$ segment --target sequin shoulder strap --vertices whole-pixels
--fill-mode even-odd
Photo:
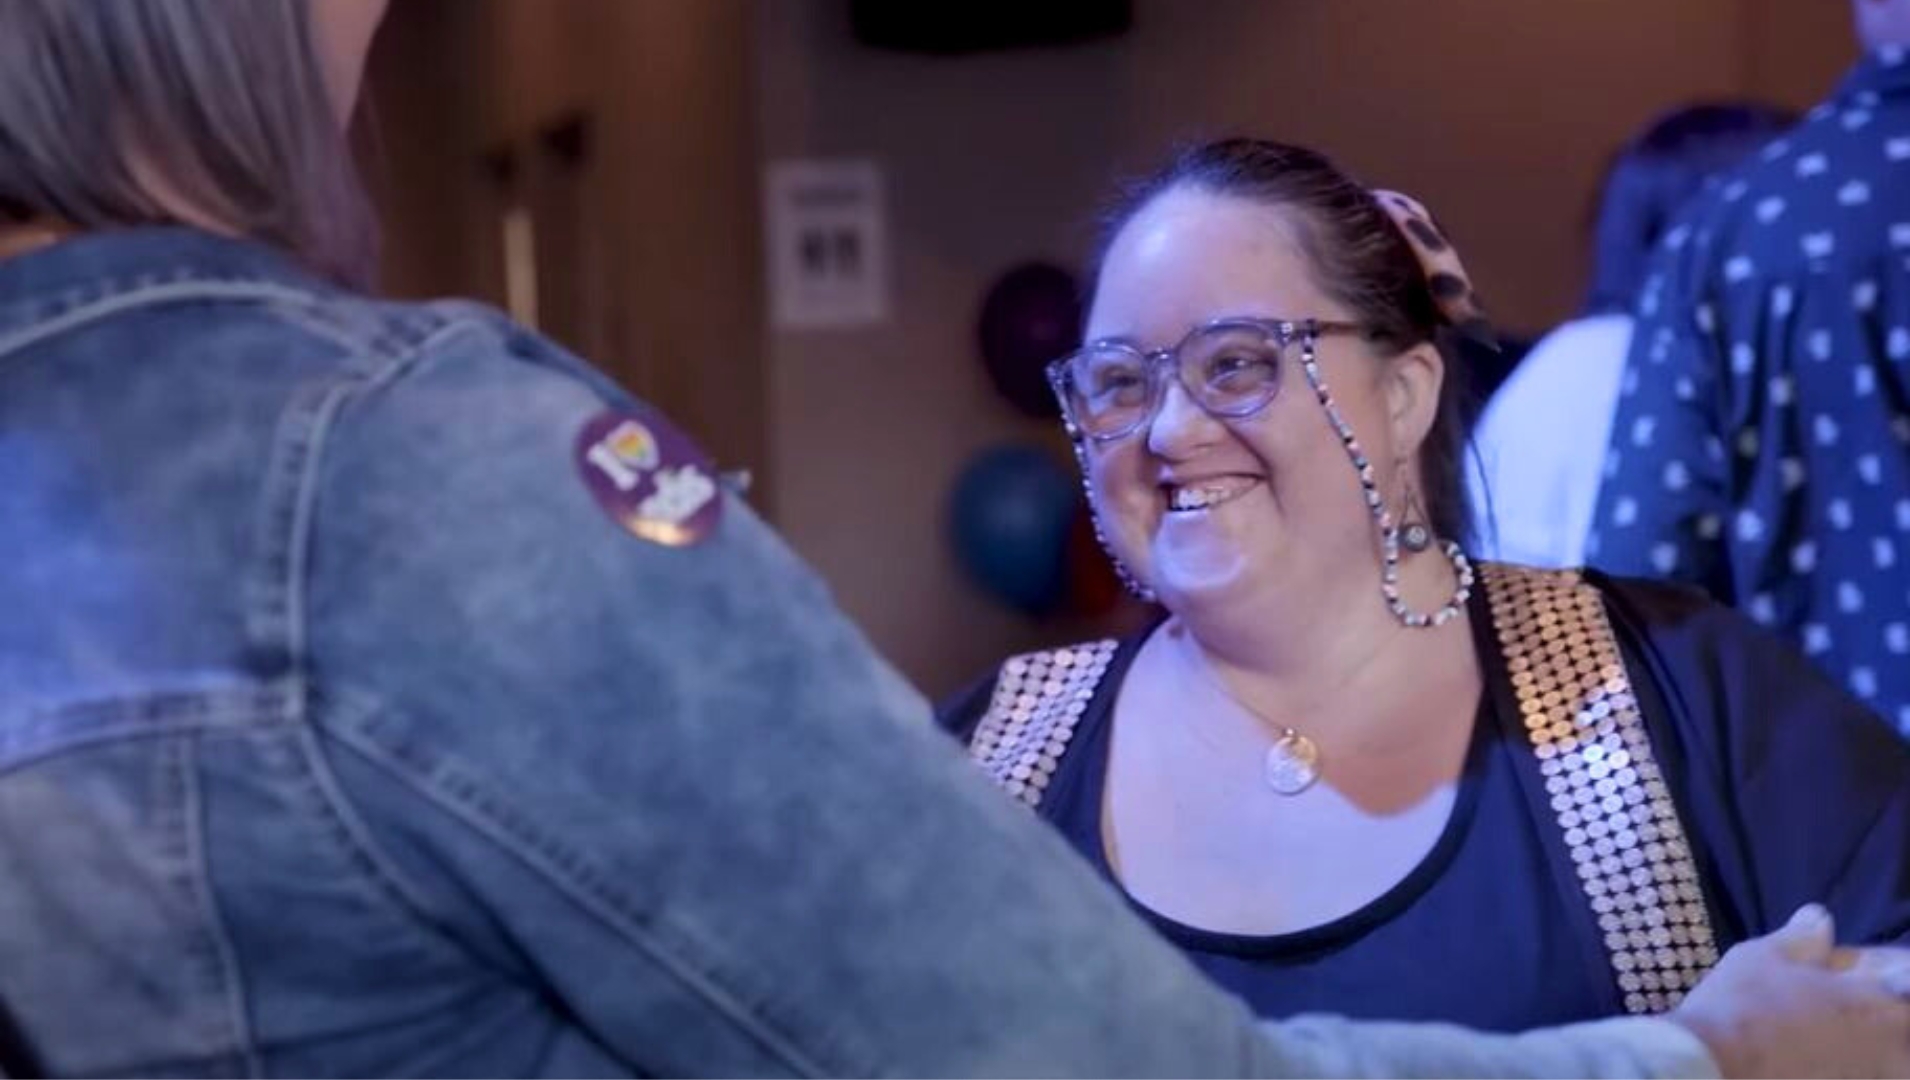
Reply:
[[[1524,729],[1581,890],[1593,912],[1627,1012],[1658,1013],[1674,1007],[1719,958],[1693,857],[1672,797],[1662,775],[1601,594],[1577,571],[1544,571],[1498,564],[1481,566],[1492,617]]]
[[[1080,719],[1085,712],[1116,651],[1117,641],[1106,640],[1014,656],[1002,664],[989,705],[969,741],[968,753],[1006,792],[1031,807],[1038,806]]]
[[[1651,1014],[1673,1008],[1718,959],[1696,866],[1673,800],[1659,768],[1622,654],[1599,592],[1576,571],[1541,571],[1494,563],[1480,567],[1518,710],[1557,827],[1598,930],[1626,1011]],[[969,754],[1008,794],[1035,808],[1114,657],[1117,642],[1109,640],[1016,656],[1003,664],[989,706],[969,742]]]

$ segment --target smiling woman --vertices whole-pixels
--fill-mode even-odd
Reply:
[[[1202,969],[1270,1016],[1319,1011],[1443,1020],[1501,1029],[1674,1006],[1730,943],[1770,929],[1800,902],[1823,896],[1859,939],[1892,940],[1910,930],[1910,897],[1893,856],[1910,837],[1910,756],[1885,728],[1782,647],[1723,609],[1652,585],[1468,561],[1454,337],[1489,338],[1477,299],[1450,240],[1420,203],[1360,186],[1316,152],[1244,138],[1193,148],[1127,194],[1104,244],[1082,347],[1049,368],[1107,550],[1133,589],[1165,610],[1140,634],[1012,658],[943,712],[982,767],[1054,826]]]

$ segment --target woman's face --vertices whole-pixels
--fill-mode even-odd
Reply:
[[[1314,595],[1337,579],[1372,581],[1378,562],[1376,533],[1354,466],[1301,369],[1297,342],[1284,350],[1273,401],[1249,417],[1221,420],[1200,409],[1177,380],[1169,381],[1153,421],[1126,437],[1087,446],[1088,480],[1112,547],[1172,611],[1225,597]],[[1239,198],[1182,188],[1170,190],[1143,208],[1117,235],[1103,263],[1085,336],[1090,342],[1117,338],[1147,351],[1172,347],[1194,328],[1226,316],[1352,322],[1354,313],[1328,298],[1316,284],[1285,212]],[[1403,477],[1397,464],[1415,453],[1432,417],[1423,371],[1400,373],[1425,363],[1425,349],[1382,360],[1362,338],[1328,333],[1317,345],[1322,377],[1374,466],[1381,492],[1395,505]],[[1437,361],[1434,353],[1431,397],[1437,400]]]
[[[334,110],[342,126],[349,121],[355,107],[362,81],[365,62],[373,37],[385,14],[388,0],[310,0],[314,39]]]

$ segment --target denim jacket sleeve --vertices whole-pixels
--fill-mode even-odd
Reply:
[[[557,1006],[620,1066],[661,1073],[1242,1075],[1299,1073],[1706,1074],[1711,1065],[1695,1041],[1668,1023],[1644,1021],[1539,1036],[1488,1038],[1441,1028],[1371,1027],[1318,1018],[1263,1030],[1141,926],[1052,836],[980,780],[933,725],[927,705],[876,657],[812,575],[739,500],[730,500],[716,534],[697,547],[661,547],[625,532],[593,503],[573,459],[578,429],[617,398],[595,375],[500,322],[461,318],[399,364],[346,385],[310,407],[308,483],[285,512],[301,531],[290,606],[314,729],[373,860],[419,921]]]

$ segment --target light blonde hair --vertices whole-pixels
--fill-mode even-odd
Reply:
[[[84,229],[182,223],[180,202],[221,227],[285,250],[325,276],[349,286],[367,286],[375,264],[376,230],[315,51],[307,0],[0,0],[0,218],[57,220]]]

